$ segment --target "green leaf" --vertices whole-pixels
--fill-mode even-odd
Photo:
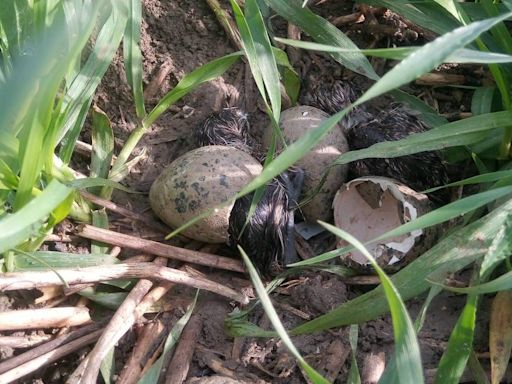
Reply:
[[[15,247],[32,236],[38,235],[40,226],[48,216],[71,192],[69,188],[54,180],[48,186],[39,196],[29,202],[16,213],[4,216],[0,221],[0,254]]]
[[[447,347],[441,358],[436,374],[435,381],[436,384],[455,384],[459,383],[462,374],[464,370],[471,352],[472,348],[476,317],[477,295],[469,295],[466,304],[450,336]]]
[[[351,364],[347,380],[347,384],[361,384],[361,380],[358,366],[356,357],[357,355],[357,350],[358,328],[358,324],[354,324],[350,326],[349,337],[349,341],[351,348]]]
[[[99,2],[103,6],[102,10],[105,14],[110,4],[111,6],[111,12],[97,36],[93,50],[79,73],[70,85],[65,95],[63,107],[64,111],[62,118],[62,123],[59,136],[59,140],[63,138],[71,128],[75,126],[81,114],[84,105],[88,103],[95,91],[112,60],[118,48],[124,33],[129,12],[128,7],[128,0],[120,0],[111,2]]]
[[[320,43],[355,50],[353,53],[332,53],[333,58],[345,67],[355,72],[374,80],[379,78],[371,65],[364,55],[358,52],[358,47],[344,34],[341,31],[326,20],[310,11],[308,8],[302,8],[296,0],[265,0],[268,5],[279,15],[298,27],[308,34],[316,41]]]
[[[142,74],[143,73],[142,58],[140,47],[140,36],[142,13],[141,0],[129,0],[129,16],[123,42],[124,64],[128,83],[132,89],[135,103],[137,117],[144,118],[145,114]]]
[[[114,151],[114,135],[110,123],[110,121],[104,112],[95,108],[92,113],[92,136],[91,134],[92,148],[90,174],[90,178],[100,178],[107,179]],[[94,188],[90,191],[96,194],[100,193],[101,189]]]
[[[415,24],[439,34],[445,33],[459,26],[460,24],[456,19],[437,4],[430,2],[415,2],[407,1],[385,0],[356,0],[357,4],[363,2],[369,5],[388,8],[404,17],[414,24]]]
[[[82,179],[77,179],[67,182],[66,185],[72,188],[79,189],[83,189],[97,187],[101,186],[102,187],[106,187],[118,189],[130,193],[141,193],[128,188],[117,182],[108,179],[96,178],[80,178]]]
[[[329,382],[311,367],[304,359],[294,345],[290,337],[287,333],[277,313],[263,284],[249,258],[243,249],[239,245],[238,247],[240,253],[249,273],[251,280],[264,309],[274,328],[288,349],[294,356],[303,370],[305,371],[309,379],[314,383],[328,384]]]
[[[116,258],[108,254],[82,254],[51,251],[34,251],[36,252],[22,253],[15,254],[15,262],[14,271],[48,270],[50,268],[56,269],[71,268],[80,268],[113,264],[117,262]]]
[[[395,342],[395,359],[398,382],[402,384],[419,383],[423,383],[423,372],[418,341],[416,335],[412,322],[399,292],[390,279],[378,264],[373,257],[360,241],[348,233],[334,226],[323,222],[318,222],[330,232],[346,241],[352,245],[368,259],[379,276],[384,293],[390,309],[392,319]]]
[[[163,97],[144,120],[143,123],[144,127],[148,127],[152,125],[152,123],[174,103],[200,85],[216,78],[220,76],[236,62],[242,54],[239,51],[208,62],[183,77],[174,88]]]
[[[281,97],[279,75],[273,49],[270,43],[263,19],[257,4],[255,0],[247,0],[245,3],[245,18],[250,34],[242,33],[246,29],[240,29],[242,40],[245,48],[248,45],[254,48],[246,51],[246,55],[252,68],[256,64],[262,77],[266,92],[262,96],[268,95],[275,122],[279,120],[281,109]],[[232,1],[232,6],[237,3]],[[237,22],[241,19],[238,16]],[[256,55],[250,58],[249,55]]]
[[[472,144],[481,140],[486,136],[483,132],[505,126],[511,122],[512,114],[508,111],[503,111],[483,115],[479,115],[466,119],[457,121],[443,125],[422,133],[413,134],[403,139],[396,141],[381,142],[364,149],[351,151],[341,155],[334,163],[339,165],[366,158],[392,158],[427,151],[437,150],[453,146]]]
[[[508,17],[512,16],[512,11],[500,16],[472,23],[466,26],[460,27],[439,37],[433,41],[427,44],[401,62],[388,72],[361,97],[356,103],[359,104],[367,101],[373,98],[416,79],[422,74],[427,72],[433,69],[440,64],[455,51],[462,48],[477,38],[484,32]]]
[[[332,52],[345,53],[360,52],[368,56],[372,56],[396,60],[403,60],[422,47],[411,46],[391,48],[369,49],[349,49],[306,41],[281,38],[275,38],[276,41],[295,47],[305,49],[326,52]],[[461,48],[445,59],[445,63],[507,63],[512,62],[512,56],[506,54],[487,52],[483,52],[475,50]]]

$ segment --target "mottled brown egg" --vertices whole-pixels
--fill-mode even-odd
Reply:
[[[428,197],[392,179],[382,177],[371,176],[355,179],[343,185],[336,195],[333,204],[335,225],[354,236],[363,243],[367,242],[389,231],[430,211],[431,205]],[[439,232],[436,226],[413,231],[403,235],[368,244],[365,246],[383,269],[390,272],[396,271],[410,262],[432,246]],[[358,251],[353,251],[342,257],[345,263],[362,271],[372,271],[368,258]],[[338,249],[349,245],[341,239],[338,244]]]
[[[303,156],[295,165],[303,169],[305,173],[302,199],[318,187],[326,170],[341,154],[348,151],[348,145],[344,134],[340,126],[336,125],[314,148]],[[336,193],[346,179],[347,165],[341,165],[332,168],[318,193],[305,205],[301,209],[307,221],[314,222],[318,220],[329,221],[332,217],[331,203]],[[326,113],[317,108],[309,106],[298,106],[282,111],[279,124],[284,138],[287,144],[291,144],[318,126],[329,117]],[[270,126],[265,133],[264,142],[268,146],[271,140],[272,130]]]
[[[149,196],[152,209],[163,221],[173,228],[177,228],[210,209],[228,201],[249,182],[262,171],[262,166],[258,161],[248,154],[232,147],[214,145],[202,147],[188,152],[175,160],[161,173],[152,185]],[[216,209],[207,217],[199,221],[181,233],[186,236],[200,241],[212,243],[225,243],[228,239],[228,230],[230,213],[233,207],[234,202],[226,206]]]

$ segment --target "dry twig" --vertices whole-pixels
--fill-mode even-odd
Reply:
[[[80,268],[78,269],[61,269],[53,271],[33,272],[5,273],[0,281],[0,291],[23,289],[30,289],[44,286],[57,285],[63,285],[64,281],[71,285],[76,284],[99,282],[123,278],[143,278],[164,280],[197,288],[213,292],[244,304],[248,304],[248,298],[244,295],[218,283],[202,278],[194,278],[187,273],[176,269],[165,267],[157,266],[152,263],[138,263],[136,264],[120,264],[105,266]]]
[[[187,324],[184,328],[172,359],[167,369],[165,384],[180,384],[184,382],[187,376],[190,365],[190,360],[191,360],[202,328],[203,322],[201,315],[197,314],[193,314]]]
[[[237,260],[229,258],[186,249],[160,243],[154,241],[146,240],[112,231],[95,227],[90,225],[84,225],[79,228],[77,235],[85,238],[123,247],[134,249],[151,254],[178,260],[185,262],[203,265],[221,269],[229,270],[239,272],[244,272],[245,270],[241,262]]]
[[[64,307],[57,307],[55,308],[45,308],[22,310],[6,311],[0,313],[0,331],[9,330],[31,329],[50,328],[56,328],[82,325],[91,321],[88,308]]]

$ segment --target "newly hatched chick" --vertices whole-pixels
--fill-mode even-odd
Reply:
[[[239,244],[245,251],[262,274],[267,275],[274,275],[282,270],[282,266],[297,260],[294,242],[294,211],[302,188],[303,174],[302,170],[294,170],[283,173],[269,182],[264,192],[256,206],[254,214],[247,220],[248,215],[254,194],[249,194],[236,201],[231,213],[229,223],[229,230],[230,242],[232,246]],[[232,107],[213,114],[197,127],[196,138],[199,145],[229,145],[246,152],[261,161],[263,157],[257,144],[250,134],[249,125],[246,114],[237,108]]]
[[[351,169],[356,177],[371,175],[386,176],[402,182],[416,191],[421,191],[449,183],[449,179],[446,165],[439,151],[427,151],[394,158],[369,158],[352,162]],[[363,149],[379,142],[400,140],[412,134],[425,132],[429,129],[416,115],[402,105],[393,103],[388,110],[382,111],[374,118],[355,127],[348,132],[347,139],[352,150]],[[449,193],[444,189],[431,194],[433,200],[441,203],[449,201]]]
[[[368,112],[365,106],[357,107],[344,118],[348,143],[351,150],[363,149],[384,141],[395,141],[405,138],[411,134],[425,132],[429,129],[418,117],[413,111],[398,103],[392,103],[389,107],[381,111],[375,116]],[[434,187],[443,185],[449,182],[447,167],[439,151],[429,151],[393,158],[368,158],[350,163],[350,172],[352,177],[358,177],[371,175],[389,177],[399,181],[417,191],[421,191]],[[336,81],[334,83],[320,86],[308,97],[311,103],[330,114],[335,114],[346,107],[360,96],[360,90],[354,89],[350,84]],[[439,203],[445,203],[449,201],[449,192],[445,189],[430,194],[433,200]]]

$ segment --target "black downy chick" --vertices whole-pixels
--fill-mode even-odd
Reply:
[[[369,158],[356,161],[351,164],[351,170],[356,177],[375,175],[389,177],[399,181],[417,191],[421,191],[449,183],[447,167],[439,151],[427,151],[394,158]],[[399,104],[391,104],[390,109],[381,112],[374,118],[355,127],[348,132],[347,138],[351,150],[363,149],[380,142],[400,140],[412,134],[426,132],[429,128],[411,111]],[[449,193],[445,188],[430,194],[431,199],[439,203],[447,203],[450,198]]]
[[[346,128],[346,135],[350,150],[363,149],[384,141],[395,141],[405,138],[411,134],[426,132],[429,128],[410,110],[401,104],[393,103],[389,108],[380,112],[375,116],[368,112],[365,106],[360,106],[351,111],[342,121],[342,125]],[[399,181],[417,191],[422,191],[430,188],[447,184],[449,180],[447,167],[439,151],[429,151],[393,158],[368,158],[350,163],[350,172],[353,177],[370,176],[383,176],[392,178]],[[317,87],[313,93],[305,98],[313,105],[332,115],[340,111],[356,100],[360,96],[361,92],[350,85],[336,80],[332,85],[324,85]],[[445,203],[450,201],[449,190],[443,189],[430,194],[431,198],[438,203]]]
[[[261,156],[259,147],[254,139],[250,134],[250,126],[247,118],[247,114],[238,108],[234,107],[229,107],[221,110],[220,112],[211,114],[205,121],[199,124],[195,132],[196,141],[199,146],[218,145],[232,146],[251,155],[261,161]]]
[[[294,211],[297,206],[297,201],[302,189],[303,171],[299,169],[294,169],[283,173],[269,182],[259,201],[256,206],[254,214],[247,220],[248,215],[254,194],[250,194],[236,200],[230,216],[229,225],[230,244],[233,246],[240,245],[263,275],[274,275],[282,270],[282,266],[297,261],[294,239]],[[196,138],[199,145],[229,145],[250,154],[261,162],[264,157],[256,142],[249,133],[249,125],[246,114],[237,108],[230,107],[213,114],[197,127]]]
[[[230,241],[232,245],[240,244],[248,254],[258,269],[265,274],[275,275],[283,271],[283,266],[298,261],[295,245],[294,211],[297,207],[297,202],[301,192],[304,176],[303,170],[297,169],[284,172],[269,182],[261,198],[256,207],[253,215],[247,220],[248,215],[254,194],[246,195],[236,201],[231,214],[229,224],[229,231]]]

